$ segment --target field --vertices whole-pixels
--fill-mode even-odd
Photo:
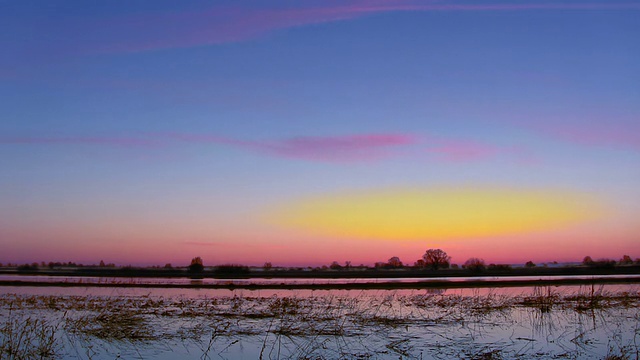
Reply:
[[[437,359],[461,358],[470,359],[568,358],[637,359],[639,355],[640,327],[640,293],[636,285],[584,285],[578,286],[404,290],[276,290],[270,291],[187,289],[112,288],[78,288],[4,287],[0,299],[0,359],[7,359],[169,359],[176,358],[199,359]]]

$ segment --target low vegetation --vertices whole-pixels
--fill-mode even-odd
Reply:
[[[113,353],[123,357],[148,357],[150,353],[168,349],[185,348],[201,357],[233,358],[234,351],[252,349],[254,358],[272,359],[391,358],[553,358],[605,357],[626,359],[639,351],[636,345],[640,335],[640,293],[636,291],[607,292],[604,287],[592,286],[570,293],[563,293],[551,287],[538,287],[527,293],[511,295],[490,292],[467,295],[454,292],[450,294],[434,292],[400,294],[389,291],[344,295],[325,293],[300,297],[293,295],[264,297],[258,296],[189,297],[175,296],[64,296],[0,295],[0,359],[42,359],[63,357],[71,351],[78,358],[94,358],[102,353],[107,359]]]

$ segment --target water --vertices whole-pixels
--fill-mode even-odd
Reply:
[[[51,328],[56,359],[113,359],[117,358],[192,359],[350,359],[547,358],[603,358],[609,355],[625,355],[636,359],[640,340],[640,286],[633,284],[557,286],[537,287],[371,290],[272,290],[169,288],[34,286],[0,287],[0,350],[8,341],[12,323],[17,331],[34,319],[43,325],[34,335]]]
[[[146,285],[190,285],[194,284],[207,285],[222,285],[277,284],[310,285],[333,284],[398,283],[433,282],[440,282],[461,283],[473,281],[521,281],[544,280],[582,280],[605,279],[640,279],[639,275],[576,275],[554,276],[484,276],[462,277],[436,277],[414,278],[251,278],[237,279],[213,278],[193,279],[185,277],[179,278],[135,277],[109,277],[87,276],[62,276],[40,275],[25,275],[11,274],[9,275],[0,275],[0,281],[42,282],[51,283],[80,284],[100,284],[127,285],[131,284]]]

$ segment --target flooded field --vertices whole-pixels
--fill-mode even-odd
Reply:
[[[0,287],[0,359],[50,358],[55,359],[176,359],[443,359],[582,358],[637,359],[639,354],[640,330],[640,288],[636,285],[588,285],[580,286],[408,290],[259,290],[62,287]]]

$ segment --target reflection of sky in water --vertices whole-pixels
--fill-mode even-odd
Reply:
[[[107,287],[59,287],[53,286],[49,287],[29,286],[1,286],[0,294],[45,295],[104,296],[153,296],[173,298],[178,297],[192,298],[213,297],[268,297],[279,296],[294,297],[341,296],[348,297],[402,295],[406,296],[417,295],[443,295],[476,296],[498,295],[513,296],[533,293],[536,287],[530,286],[487,288],[467,288],[445,289],[438,288],[418,289],[404,289],[382,290],[378,289],[364,290],[360,289],[348,290],[313,290],[305,289],[293,290],[271,289],[250,290],[246,289],[217,289],[195,288],[129,288]],[[636,293],[640,292],[640,284],[608,284],[606,285],[596,285],[594,289],[600,289],[607,292],[623,292]],[[553,291],[562,294],[587,293],[591,291],[591,285],[563,285],[561,286],[552,286]]]
[[[164,336],[144,343],[113,342],[103,339],[91,339],[97,350],[94,359],[112,359],[116,354],[167,359],[174,358],[199,359],[211,344],[211,358],[240,359],[270,358],[293,358],[322,356],[326,358],[370,356],[374,358],[472,358],[495,351],[505,358],[538,356],[542,358],[557,357],[583,358],[602,357],[635,344],[640,323],[637,298],[629,297],[626,305],[616,299],[611,307],[603,300],[590,309],[578,309],[579,305],[587,304],[593,291],[597,294],[638,294],[640,289],[637,285],[599,285],[594,287],[580,286],[408,290],[304,290],[296,291],[274,290],[168,289],[65,287],[2,287],[0,298],[3,314],[7,315],[6,299],[27,298],[32,295],[60,297],[62,303],[109,303],[111,308],[98,311],[139,311],[146,316],[147,325]],[[40,305],[27,301],[11,316],[32,315],[52,319],[91,314],[91,310],[81,308],[52,310],[48,305],[49,297],[42,297]],[[581,301],[566,302],[567,297],[576,294],[587,296]],[[545,305],[550,297],[566,301],[555,301],[549,308]],[[61,359],[72,359],[70,354]]]

